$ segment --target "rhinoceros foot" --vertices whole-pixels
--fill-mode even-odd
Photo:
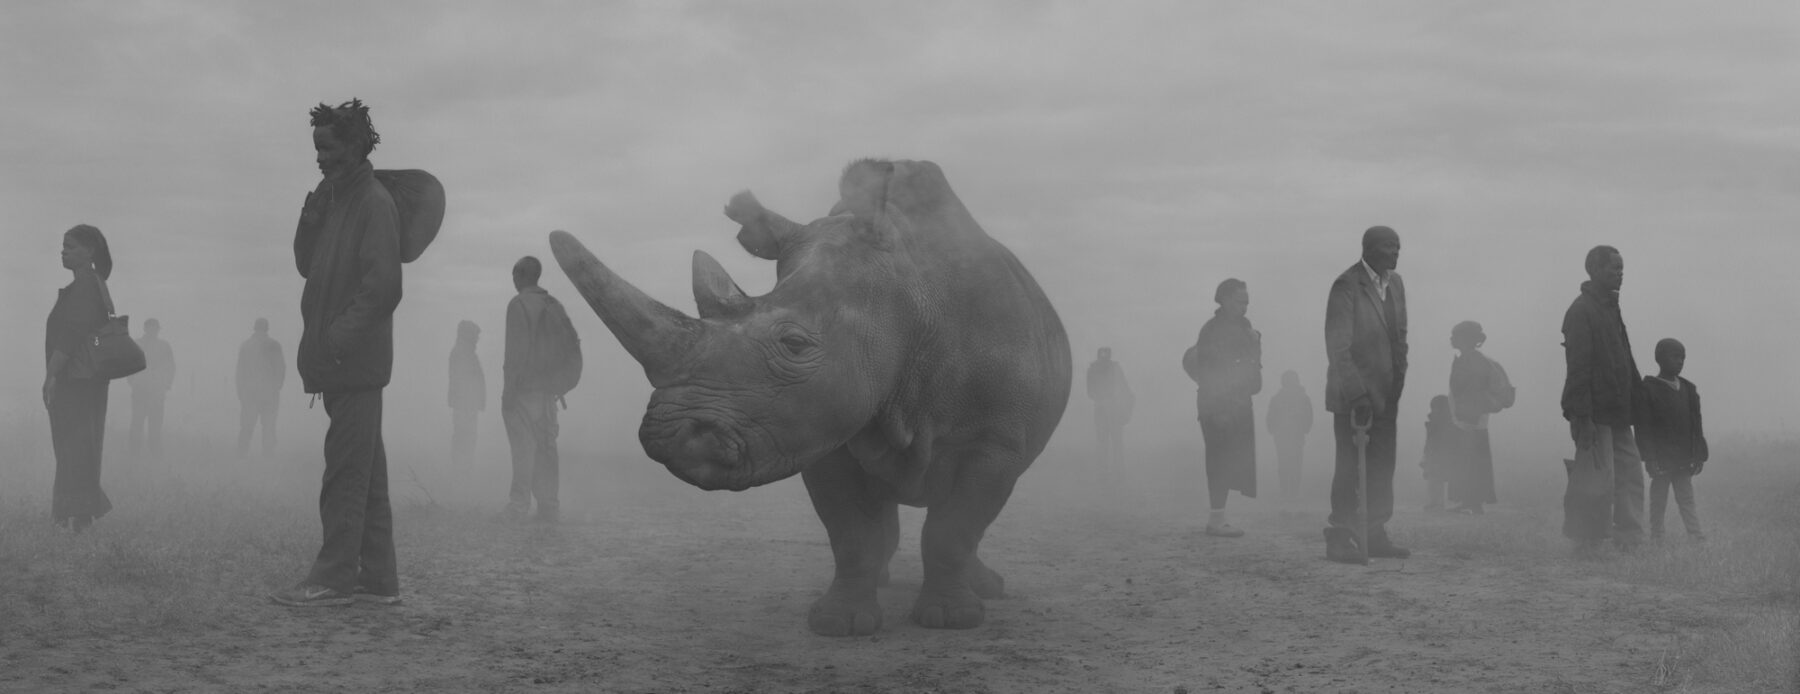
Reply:
[[[870,635],[880,629],[883,614],[872,590],[861,596],[852,595],[850,591],[841,591],[835,585],[814,603],[809,611],[808,626],[814,633],[825,636],[853,636]]]
[[[955,589],[944,591],[923,590],[914,605],[911,615],[913,621],[922,627],[937,629],[967,629],[981,626],[985,617],[985,609],[982,599],[966,585],[958,583]]]
[[[971,562],[965,573],[965,579],[975,594],[979,597],[985,599],[1000,599],[1005,597],[1004,586],[1005,582],[1002,576],[977,560]]]

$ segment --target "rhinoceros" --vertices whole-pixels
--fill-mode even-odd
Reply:
[[[742,490],[800,474],[831,545],[836,570],[828,590],[810,607],[809,628],[821,635],[866,635],[881,628],[877,591],[899,539],[897,503],[929,508],[921,536],[924,578],[910,617],[926,628],[973,628],[985,620],[984,598],[1003,597],[1004,581],[977,557],[977,547],[1023,473],[1043,449],[1065,410],[1070,387],[1071,353],[1064,327],[1041,288],[1014,255],[980,228],[935,164],[924,161],[861,160],[847,167],[840,180],[840,200],[826,217],[801,225],[764,208],[747,190],[732,198],[724,214],[742,226],[736,240],[753,256],[776,261],[777,283],[767,295],[748,297],[708,253],[695,251],[692,284],[698,319],[657,302],[615,274],[566,231],[549,236],[556,259],[583,297],[642,368],[654,388],[638,433],[645,452],[679,478],[704,490]]]

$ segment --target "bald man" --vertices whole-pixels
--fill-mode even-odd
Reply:
[[[1387,226],[1374,226],[1363,232],[1361,259],[1339,275],[1329,290],[1325,330],[1328,359],[1326,409],[1332,413],[1336,446],[1326,556],[1334,561],[1359,562],[1363,553],[1357,552],[1350,532],[1358,522],[1367,522],[1367,558],[1407,558],[1410,551],[1391,542],[1384,525],[1392,517],[1397,408],[1407,369],[1407,314],[1404,283],[1395,271],[1400,251],[1399,235]],[[1366,487],[1357,489],[1359,454],[1354,439],[1353,421],[1369,423],[1366,457]],[[1367,519],[1358,519],[1358,498],[1367,497]]]

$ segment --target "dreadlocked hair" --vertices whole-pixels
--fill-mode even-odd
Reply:
[[[310,124],[315,127],[329,126],[334,136],[349,141],[359,141],[363,143],[362,155],[366,158],[380,141],[380,136],[373,127],[368,108],[357,98],[347,101],[334,108],[322,103],[310,110]]]

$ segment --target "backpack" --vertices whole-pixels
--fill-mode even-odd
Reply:
[[[1488,393],[1489,401],[1495,412],[1509,408],[1514,405],[1516,396],[1516,389],[1511,383],[1504,369],[1499,362],[1489,359],[1489,363],[1492,367],[1488,381]]]
[[[550,302],[532,327],[534,349],[529,363],[541,366],[537,379],[545,391],[560,397],[573,390],[578,384],[582,374],[583,364],[579,338],[560,303],[551,297]]]

